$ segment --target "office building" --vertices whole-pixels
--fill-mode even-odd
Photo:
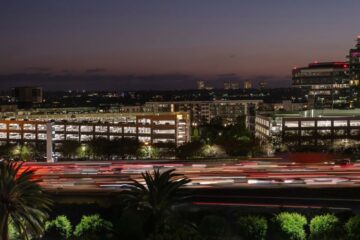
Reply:
[[[265,89],[267,86],[267,82],[265,81],[260,81],[258,85],[259,87],[259,89]]]
[[[292,72],[292,87],[299,88],[306,90],[308,97],[308,108],[335,108],[348,107],[349,101],[349,64],[346,62],[317,62],[310,64],[306,67],[294,68]]]
[[[238,90],[240,88],[239,83],[228,81],[229,82],[225,82],[224,85],[224,89],[227,90]]]
[[[355,48],[351,49],[350,50],[348,58],[349,58],[349,71],[351,91],[352,99],[352,103],[351,107],[360,107],[360,36],[358,36],[357,41]]]
[[[244,83],[244,89],[251,89],[252,88],[252,84],[250,80],[245,80]]]
[[[24,104],[33,104],[42,103],[43,101],[43,92],[42,88],[38,87],[15,87],[13,90],[13,96],[16,102]]]
[[[250,130],[254,130],[255,125],[255,114],[258,107],[262,100],[215,100],[213,101],[195,101],[161,102],[149,102],[145,103],[144,109],[145,111],[154,112],[188,112],[190,117],[191,123],[195,126],[204,123],[210,123],[211,120],[217,118],[221,118],[224,125],[232,124],[236,123],[237,119],[242,116],[246,117],[246,122],[247,126]]]
[[[205,83],[203,80],[198,80],[197,83],[197,89],[200,90],[204,90],[206,88]]]
[[[265,143],[270,143],[277,150],[282,144],[291,149],[312,149],[321,150],[336,146],[347,146],[360,143],[360,109],[340,110],[324,109],[326,110],[309,110],[301,112],[275,113],[257,113],[255,123],[255,136]]]

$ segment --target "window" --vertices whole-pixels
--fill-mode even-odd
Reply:
[[[360,120],[351,120],[350,122],[350,126],[360,126]]]
[[[79,126],[77,125],[67,125],[66,127],[66,131],[71,132],[78,132],[79,130]]]
[[[46,134],[42,133],[39,133],[38,135],[38,139],[41,140],[46,140],[47,138]]]
[[[0,123],[0,129],[7,129],[7,125],[4,123]]]
[[[145,136],[139,136],[138,139],[140,142],[150,142],[151,141],[151,137]]]
[[[9,139],[21,139],[21,134],[19,133],[9,133]]]
[[[24,139],[29,140],[31,140],[36,139],[36,135],[33,133],[24,133]]]
[[[124,133],[127,133],[136,134],[136,127],[124,127]]]
[[[41,131],[46,131],[46,129],[47,129],[45,124],[38,124],[38,130]]]
[[[301,125],[302,128],[311,127],[315,127],[315,121],[303,121],[302,120]]]
[[[296,127],[296,128],[300,126],[299,125],[298,121],[285,121],[285,127],[293,128]]]
[[[110,135],[110,140],[122,139],[122,136],[116,135]]]
[[[93,135],[91,134],[81,134],[80,139],[81,137],[81,141],[89,141],[93,139]]]
[[[53,141],[54,140],[58,140],[56,141],[63,140],[65,139],[65,135],[63,134],[55,134],[54,137]]]
[[[334,123],[334,127],[347,126],[347,120],[335,120]]]
[[[35,125],[33,124],[24,124],[23,127],[24,130],[35,130]]]
[[[318,130],[317,132],[319,136],[327,136],[331,135],[331,130],[329,129],[325,129],[321,130]]]
[[[85,125],[84,125],[80,127],[80,131],[83,132],[92,132],[93,130],[93,126]]]
[[[138,130],[139,134],[151,134],[151,128],[139,127]]]
[[[313,130],[302,130],[301,132],[301,136],[314,136],[315,135],[315,131]]]
[[[107,126],[95,126],[95,132],[98,132],[103,133],[107,132],[108,129]]]
[[[11,123],[9,125],[9,129],[12,130],[19,130],[20,129],[20,125],[19,124]]]
[[[0,132],[0,139],[6,139],[7,137],[7,133],[4,132]]]
[[[138,118],[138,123],[139,123],[144,125],[151,124],[151,119],[143,118],[139,119]]]
[[[158,120],[153,122],[157,125],[175,125],[175,121],[173,120]]]
[[[122,127],[112,126],[110,126],[110,133],[122,133]]]
[[[63,132],[65,130],[65,126],[63,125],[54,125],[54,130],[58,132]]]
[[[156,129],[155,128],[154,133],[159,134],[175,134],[175,129]]]
[[[334,131],[334,135],[341,136],[346,135],[346,131],[343,129],[337,129],[335,130]]]
[[[317,121],[317,126],[320,127],[331,127],[331,120],[319,120],[321,121]]]
[[[67,134],[66,136],[66,140],[71,140],[78,141],[79,139],[79,135],[77,134]]]
[[[353,129],[350,131],[350,135],[355,136],[359,136],[360,134],[360,129]]]

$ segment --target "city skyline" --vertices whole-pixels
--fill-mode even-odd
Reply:
[[[313,61],[344,61],[349,49],[354,46],[358,32],[356,24],[360,20],[356,12],[360,5],[357,1],[349,0],[340,5],[335,1],[326,1],[321,0],[314,2],[305,1],[294,3],[282,0],[275,3],[259,1],[246,2],[230,1],[219,3],[215,1],[179,2],[166,3],[158,1],[147,2],[143,1],[78,1],[71,3],[52,1],[23,2],[19,4],[11,2],[4,3],[1,12],[0,29],[4,29],[0,51],[4,57],[0,61],[0,81],[4,89],[18,85],[40,85],[50,90],[76,88],[93,89],[110,89],[114,87],[122,89],[185,89],[194,88],[196,79],[205,79],[220,87],[225,80],[243,81],[249,79],[254,82],[265,81],[270,82],[269,87],[290,86],[291,70],[293,66],[304,66]]]

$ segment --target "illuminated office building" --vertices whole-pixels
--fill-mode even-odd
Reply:
[[[336,108],[347,107],[350,101],[349,98],[349,64],[346,62],[322,62],[320,63],[317,62],[310,64],[306,67],[299,68],[295,67],[292,72],[292,86],[306,90],[308,97],[308,108]]]

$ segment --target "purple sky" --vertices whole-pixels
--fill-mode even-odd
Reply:
[[[78,0],[70,1],[48,0],[24,0],[22,1],[3,1],[0,6],[0,80],[3,88],[19,84],[42,85],[50,89],[87,88],[112,88],[113,83],[118,89],[135,88],[144,89],[156,86],[164,88],[188,88],[194,85],[194,80],[199,78],[210,79],[221,84],[223,74],[233,74],[235,80],[254,79],[266,79],[274,86],[286,84],[293,66],[301,66],[314,61],[343,61],[349,49],[355,44],[354,40],[360,32],[360,0],[303,0],[299,1],[283,0],[149,0]],[[139,80],[134,86],[134,78]],[[90,80],[91,86],[87,85]]]

